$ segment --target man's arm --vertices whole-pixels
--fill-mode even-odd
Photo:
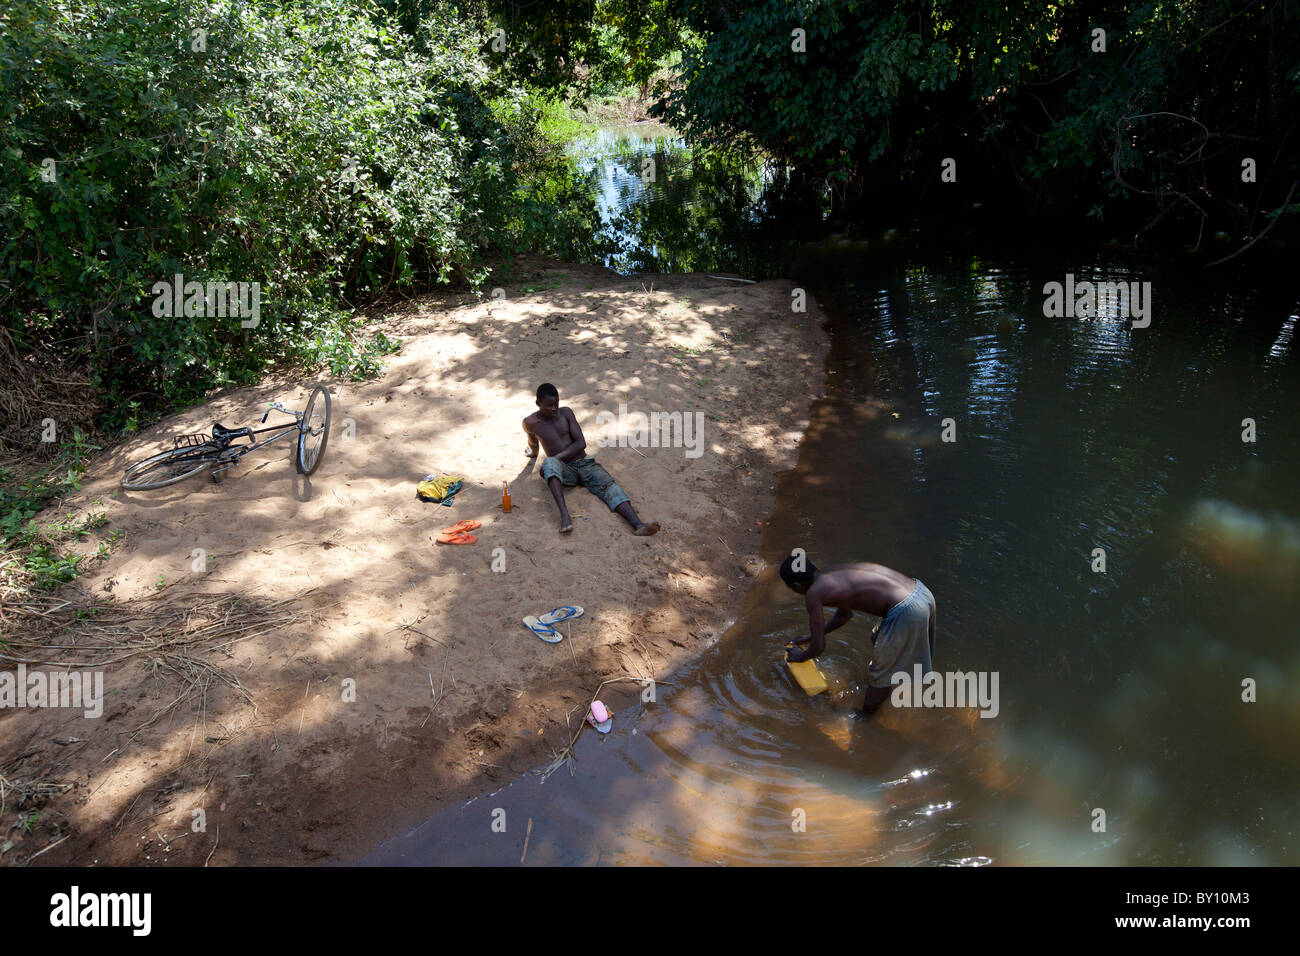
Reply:
[[[787,652],[787,658],[790,662],[795,663],[812,659],[824,651],[824,642],[825,626],[823,608],[820,598],[816,597],[810,592],[806,597],[806,605],[809,617],[810,629],[809,646],[805,649],[795,649]]]
[[[528,446],[526,450],[526,456],[530,458],[537,458],[539,451],[539,442],[537,437],[531,429],[528,419],[526,417],[523,421],[523,428],[528,438]]]
[[[852,611],[844,608],[838,608],[830,621],[825,628],[825,633],[829,633],[843,626],[853,616]]]
[[[569,408],[565,407],[560,413],[566,415],[570,428],[570,434],[574,440],[563,450],[554,456],[565,462],[570,462],[584,457],[586,445],[585,438],[574,414]]]

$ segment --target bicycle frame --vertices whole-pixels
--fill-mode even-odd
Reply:
[[[304,412],[284,408],[276,403],[263,414],[262,422],[265,423],[272,410],[293,415],[294,419],[293,424],[287,423],[254,429],[250,429],[250,433],[231,438],[218,439],[214,436],[212,440],[220,445],[219,457],[219,466],[214,466],[211,473],[215,475],[235,465],[244,455],[270,444],[290,433],[297,433],[301,431]],[[254,436],[267,432],[279,432],[272,437],[260,442],[254,440]],[[245,445],[235,444],[239,438],[249,438],[249,443]]]
[[[296,436],[293,463],[299,475],[310,476],[319,465],[329,438],[330,412],[329,393],[322,385],[315,385],[303,410],[288,408],[278,402],[271,402],[261,419],[261,427],[227,428],[214,421],[210,433],[195,433],[173,436],[171,449],[132,461],[125,470],[120,483],[127,491],[146,490],[172,485],[192,475],[207,471],[213,481],[221,481],[221,473],[238,463],[246,454],[278,441],[288,435]],[[266,422],[273,410],[290,420],[268,426]]]
[[[237,444],[239,438],[222,440],[212,439],[220,445],[219,464],[212,469],[212,475],[234,466],[246,454],[270,444],[291,433],[298,433],[300,427],[297,421],[293,423],[252,430],[252,435],[241,435],[250,439],[249,444]],[[279,431],[276,435],[263,441],[253,441],[252,436],[271,431]]]
[[[232,436],[187,435],[174,438],[174,447],[193,446],[196,453],[195,457],[181,456],[180,460],[206,461],[214,458],[214,465],[210,473],[215,475],[237,464],[244,455],[270,444],[291,433],[298,433],[301,428],[302,412],[280,408],[275,409],[294,416],[294,422],[252,429],[248,433]],[[254,436],[268,432],[278,432],[274,436],[263,441],[257,441]],[[213,444],[217,446],[216,452],[206,451],[203,446]],[[248,444],[239,444],[240,438],[249,438]],[[265,422],[272,409],[268,410],[261,421]]]

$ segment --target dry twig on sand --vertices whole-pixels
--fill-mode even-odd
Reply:
[[[44,601],[0,602],[0,621],[11,623],[15,617],[40,618],[40,639],[6,641],[0,662],[79,669],[101,668],[139,658],[153,670],[176,678],[181,686],[177,694],[127,735],[130,740],[184,703],[197,698],[201,712],[205,713],[209,691],[216,685],[226,685],[257,711],[255,703],[237,676],[211,659],[215,654],[229,655],[230,646],[285,627],[300,619],[296,597],[267,603],[236,595],[200,593],[183,604],[156,594],[122,605],[97,600],[69,601],[50,597]]]
[[[11,766],[6,766],[0,774],[0,819],[11,802],[18,808],[25,806],[29,800],[60,794],[72,789],[73,784],[69,783],[54,784],[34,779],[27,779],[8,775],[14,772]]]
[[[557,752],[552,762],[542,769],[535,772],[541,775],[543,783],[553,773],[572,759],[574,746],[587,725],[585,717],[579,723],[578,728],[572,735],[567,745],[561,750]],[[623,677],[617,677],[603,680],[593,694],[588,704],[588,711],[592,703],[597,699],[602,688],[611,683],[632,681],[644,685],[649,678]]]

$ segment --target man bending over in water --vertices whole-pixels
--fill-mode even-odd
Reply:
[[[783,582],[795,592],[805,596],[811,631],[810,637],[794,643],[810,645],[805,649],[790,650],[787,656],[792,663],[812,659],[824,651],[824,635],[846,624],[856,609],[883,618],[871,635],[874,646],[868,674],[868,687],[859,716],[871,716],[891,694],[893,674],[902,671],[911,680],[914,664],[921,664],[923,674],[932,670],[936,613],[935,597],[923,583],[882,565],[871,563],[839,565],[821,571],[805,558],[801,558],[802,571],[795,571],[796,556],[790,555],[779,569]],[[828,624],[824,622],[823,608],[829,605],[837,610]]]
[[[528,437],[527,457],[537,458],[539,439],[547,454],[540,473],[552,492],[560,512],[560,533],[572,532],[573,524],[567,508],[562,486],[574,486],[581,484],[602,500],[631,526],[633,534],[644,536],[655,535],[660,529],[659,522],[643,523],[632,507],[629,498],[595,459],[585,455],[586,442],[575,415],[569,407],[560,407],[557,387],[548,382],[538,387],[536,402],[539,410],[523,420],[523,427]]]

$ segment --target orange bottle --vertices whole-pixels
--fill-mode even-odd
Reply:
[[[511,502],[506,483],[503,481],[503,489],[502,508],[504,512],[509,513],[511,512]]]

